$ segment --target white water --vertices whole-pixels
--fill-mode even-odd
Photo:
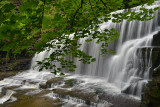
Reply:
[[[126,90],[128,94],[131,94],[140,97],[144,86],[150,78],[150,70],[152,65],[151,62],[151,56],[145,63],[147,64],[143,64],[141,52],[140,51],[137,53],[138,48],[143,47],[151,46],[152,40],[153,35],[157,33],[158,29],[158,11],[156,11],[154,15],[155,17],[154,19],[146,22],[147,21],[135,21],[127,22],[127,20],[123,20],[122,22],[118,24],[110,22],[104,23],[100,25],[100,29],[102,30],[107,29],[116,28],[117,31],[120,32],[120,36],[118,40],[111,44],[110,45],[109,49],[113,47],[116,51],[116,55],[111,55],[104,57],[102,57],[98,54],[100,54],[100,45],[95,43],[95,40],[91,43],[86,43],[85,40],[86,38],[79,41],[82,45],[81,49],[87,53],[89,55],[91,55],[97,59],[98,60],[94,63],[87,65],[86,63],[85,65],[80,62],[77,61],[78,69],[76,73],[79,74],[104,77],[108,83],[112,83],[114,85],[119,89],[123,91]],[[160,1],[156,1],[154,6],[148,7],[149,8],[159,5]],[[139,7],[136,7],[135,10],[138,11]],[[150,56],[151,54],[153,52],[150,52]],[[147,55],[146,58],[148,58]]]
[[[116,50],[116,54],[112,55],[109,55],[105,57],[100,56],[100,44],[96,44],[94,39],[94,41],[90,43],[86,43],[85,41],[87,38],[80,39],[78,42],[82,44],[81,49],[89,55],[91,55],[97,59],[97,61],[91,64],[83,64],[77,60],[74,62],[76,63],[78,67],[76,71],[76,74],[81,75],[86,75],[94,77],[95,76],[106,81],[106,85],[111,83],[111,87],[116,87],[117,89],[122,91],[127,90],[127,93],[130,94],[140,97],[144,86],[150,78],[149,73],[152,64],[151,63],[151,59],[146,60],[146,64],[141,63],[143,62],[141,58],[141,54],[140,50],[137,54],[137,49],[140,47],[147,46],[151,46],[152,38],[154,34],[158,31],[158,11],[156,11],[154,15],[155,17],[154,19],[147,22],[137,21],[135,21],[127,22],[127,20],[123,20],[120,24],[112,23],[111,21],[101,24],[100,25],[101,30],[115,28],[120,34],[120,35],[119,39],[114,42],[115,43],[110,44],[109,49],[113,48],[114,49]],[[49,55],[55,50],[52,50],[48,51],[46,50],[38,54],[35,54],[34,58],[32,60],[32,64],[31,69],[26,72],[22,73],[19,74],[13,77],[4,79],[3,81],[0,81],[0,87],[6,86],[10,86],[17,85],[22,87],[20,88],[39,88],[39,83],[44,83],[48,80],[54,77],[54,75],[49,72],[45,71],[39,73],[36,67],[33,71],[33,67],[37,64],[34,62],[44,60],[42,59],[49,57]],[[152,7],[159,5],[160,2],[158,0]],[[86,80],[91,82],[94,80],[92,79],[90,79]],[[134,8],[137,12],[139,8],[139,7],[135,8]]]
[[[2,104],[10,99],[11,97],[14,93],[14,91],[10,90],[6,90],[6,92],[3,92],[5,95],[1,98],[0,99],[0,104]],[[2,88],[1,87],[1,92],[2,92]]]

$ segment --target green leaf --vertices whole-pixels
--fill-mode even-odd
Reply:
[[[64,73],[60,73],[60,76],[64,76],[65,74]]]
[[[7,4],[5,4],[2,8],[4,12],[9,12],[16,7],[16,6],[11,3]]]
[[[92,58],[91,61],[91,62],[95,62],[96,60],[96,58]]]

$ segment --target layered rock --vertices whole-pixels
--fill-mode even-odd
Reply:
[[[151,72],[152,76],[151,74],[152,77],[152,80],[150,81],[149,82],[145,88],[145,90],[144,94],[142,98],[142,102],[141,106],[144,107],[159,107],[160,105],[160,32],[157,33],[157,34],[153,36],[153,40],[152,45],[154,46],[149,48],[151,49],[152,49],[152,71],[151,69],[152,73]],[[144,48],[141,50],[146,51],[146,49],[149,49],[147,48]]]
[[[17,71],[22,70],[26,70],[30,68],[31,58],[23,58],[21,59],[12,61],[12,62],[5,64],[0,65],[0,72],[11,71]]]
[[[153,36],[152,46],[160,46],[160,30],[158,33]]]
[[[153,69],[159,66],[160,62],[160,46],[152,46],[150,47],[143,47],[138,49],[138,51],[141,51],[142,53],[142,57],[144,62],[147,61],[145,60],[150,58],[148,57],[151,57],[152,65],[152,67]],[[148,58],[146,58],[147,56]]]
[[[12,60],[4,64],[0,64],[0,80],[1,80],[7,77],[16,75],[18,72],[23,72],[21,71],[28,70],[30,68],[31,60],[31,58],[21,58],[17,60]]]

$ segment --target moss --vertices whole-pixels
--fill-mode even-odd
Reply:
[[[95,91],[96,94],[102,94],[103,93],[103,89],[101,88],[96,88]]]
[[[53,78],[49,80],[45,83],[39,85],[40,88],[44,89],[51,88],[51,85],[54,84],[61,84],[64,78],[62,77],[56,77],[54,78]]]
[[[75,79],[70,79],[65,81],[65,85],[71,86],[71,87],[77,84],[77,80]]]
[[[160,99],[160,87],[158,81],[154,78],[147,86],[145,90],[145,94],[142,102],[141,107],[147,107],[145,106],[150,107],[159,107],[160,105],[160,101],[159,103]]]
[[[14,62],[10,64],[9,64],[8,68],[11,70],[13,70],[18,64],[18,62],[16,61]]]
[[[160,100],[160,90],[156,87],[154,87],[150,93],[151,96]]]

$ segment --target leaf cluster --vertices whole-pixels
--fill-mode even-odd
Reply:
[[[120,36],[118,32],[113,28],[109,29],[101,30],[100,25],[101,23],[111,21],[115,23],[120,23],[123,19],[130,21],[134,20],[147,21],[153,18],[153,13],[160,7],[150,9],[146,9],[144,6],[145,2],[149,5],[153,3],[156,0],[21,0],[19,8],[13,1],[5,0],[0,0],[0,45],[1,43],[0,51],[4,51],[11,52],[15,54],[19,54],[24,50],[28,50],[29,53],[40,52],[44,50],[48,50],[54,49],[49,58],[46,58],[42,61],[37,62],[40,71],[44,69],[53,69],[53,73],[56,74],[66,68],[72,72],[75,70],[76,66],[74,63],[74,58],[77,58],[85,64],[89,64],[97,60],[91,56],[86,54],[83,50],[80,49],[81,45],[78,41],[83,38],[90,38],[85,40],[87,42],[91,42],[94,40],[97,44],[101,44],[101,55],[104,55],[115,52],[112,50],[107,50],[108,44],[112,42]],[[139,12],[136,12],[131,8],[138,5],[142,5],[142,6]],[[119,12],[114,12],[122,9],[126,9],[125,11]],[[57,67],[57,63],[61,65],[61,67]]]

